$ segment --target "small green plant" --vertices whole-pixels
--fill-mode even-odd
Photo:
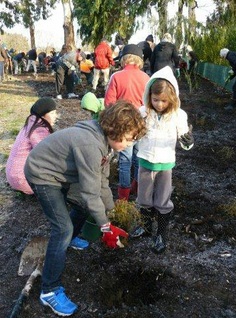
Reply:
[[[195,90],[198,86],[197,77],[195,73],[193,72],[190,73],[186,70],[183,71],[184,75],[184,76],[189,88],[189,93],[191,94],[194,88]]]
[[[134,202],[130,202],[123,200],[117,200],[115,204],[115,208],[112,210],[108,212],[108,217],[111,222],[115,225],[120,227],[126,231],[129,232],[133,230],[137,225],[141,223],[141,215],[137,208],[136,207]]]

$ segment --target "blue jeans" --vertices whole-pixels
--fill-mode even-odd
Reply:
[[[89,73],[81,72],[81,74],[85,75],[87,82],[88,85],[91,85],[93,80],[93,72],[92,71]]]
[[[136,141],[132,146],[128,147],[124,150],[119,153],[119,186],[122,188],[130,188],[131,186],[131,168],[133,164],[134,174],[134,179],[137,180],[138,178],[138,172],[139,164],[137,156],[138,148],[138,144]]]
[[[51,232],[46,254],[42,276],[42,291],[45,293],[55,290],[61,285],[61,276],[65,266],[66,254],[67,249],[71,241],[79,232],[86,218],[79,209],[72,209],[71,215],[69,215],[66,203],[66,196],[68,189],[60,187],[45,185],[37,185],[30,183],[30,185],[36,195],[51,226]],[[74,227],[73,222],[76,226]]]

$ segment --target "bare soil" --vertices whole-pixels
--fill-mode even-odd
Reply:
[[[168,250],[160,256],[155,255],[149,248],[150,238],[131,239],[124,249],[108,250],[98,241],[92,242],[87,250],[79,251],[68,249],[66,268],[63,277],[63,284],[69,297],[82,306],[73,317],[90,318],[106,317],[113,318],[195,318],[199,317],[210,318],[236,318],[236,153],[236,112],[226,112],[223,107],[229,102],[230,94],[204,79],[197,77],[192,93],[183,75],[179,82],[182,107],[188,113],[189,121],[193,126],[195,145],[190,151],[185,151],[177,147],[177,164],[173,172],[173,191],[172,198],[175,205],[169,228]],[[9,317],[16,301],[28,277],[19,277],[17,273],[21,255],[27,243],[36,236],[49,236],[49,228],[38,202],[33,196],[23,196],[12,190],[6,182],[4,170],[0,174],[1,195],[0,273],[1,280],[0,297],[0,305],[1,317]],[[40,285],[41,281],[40,276],[35,282],[19,318],[39,318],[56,317],[50,309],[45,309],[39,302]],[[57,129],[72,125],[78,120],[88,118],[88,114],[81,110],[79,100],[62,99],[59,103],[60,118]],[[54,78],[47,74],[39,74],[37,79],[22,75],[22,87],[29,88],[37,95],[55,97]],[[115,199],[117,194],[117,167],[115,166],[111,175],[111,185]],[[8,82],[4,82],[0,90],[7,90]],[[82,95],[84,87],[78,86],[76,91]],[[15,84],[13,79],[10,86]]]

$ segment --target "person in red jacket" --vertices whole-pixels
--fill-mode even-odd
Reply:
[[[112,74],[105,94],[105,107],[109,107],[118,100],[126,100],[130,102],[138,109],[143,105],[143,99],[142,99],[145,87],[150,78],[146,73],[141,70],[143,67],[143,52],[141,48],[134,44],[129,44],[123,47],[120,63],[122,68],[123,69]],[[138,150],[138,143],[134,142],[132,145],[119,153],[119,177],[118,198],[128,200],[130,193],[135,195],[137,191],[138,168],[139,168],[138,160],[136,155]],[[134,168],[134,177],[131,183],[131,171],[132,163]]]
[[[95,49],[94,52],[94,59],[95,57],[94,66],[94,75],[92,84],[93,86],[93,90],[96,90],[98,83],[101,72],[103,75],[103,85],[106,89],[109,79],[110,71],[110,65],[114,66],[115,62],[113,61],[112,50],[107,41],[104,37],[102,40]]]

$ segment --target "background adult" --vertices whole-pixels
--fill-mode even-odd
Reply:
[[[19,53],[14,56],[13,57],[14,74],[14,75],[18,75],[18,74],[20,70],[20,74],[22,70],[20,66],[21,64],[23,67],[24,72],[25,70],[26,65],[25,52],[21,52]]]
[[[94,52],[94,75],[92,84],[93,86],[93,90],[95,91],[97,87],[100,75],[102,72],[103,77],[103,81],[102,85],[103,85],[105,89],[107,85],[109,80],[110,72],[110,66],[114,66],[116,64],[114,63],[112,54],[113,54],[112,50],[107,41],[104,37],[102,40],[95,49]]]
[[[229,49],[225,48],[224,48],[220,50],[220,57],[221,57],[227,60],[232,68],[233,69],[229,71],[231,72],[230,77],[231,81],[236,75],[236,52],[234,51],[230,51]],[[225,110],[232,110],[236,109],[236,83],[235,81],[232,87],[232,98],[230,104],[225,107]]]
[[[143,68],[144,72],[145,72],[150,75],[150,64],[152,53],[154,46],[154,40],[152,35],[150,33],[145,40],[138,43],[138,46],[142,49],[143,53],[143,58],[144,64]]]
[[[197,66],[198,60],[197,54],[193,51],[193,48],[189,45],[188,44],[186,51],[188,59],[188,70],[189,74],[191,74],[192,76],[193,72],[194,74]]]
[[[35,48],[32,48],[29,52],[28,50],[27,56],[28,60],[26,70],[26,72],[28,72],[31,66],[32,65],[34,72],[34,76],[38,75],[37,74],[37,67],[36,63],[37,57],[37,53]]]
[[[179,59],[178,52],[175,45],[172,42],[172,38],[170,34],[169,33],[165,33],[161,41],[154,48],[151,59],[150,64],[151,74],[152,74],[166,66],[170,66],[174,73],[175,73],[178,78],[180,74],[179,69]]]
[[[80,73],[79,72],[79,64],[82,59],[81,54],[77,51],[71,49],[73,48],[69,45],[63,45],[60,57],[56,63],[56,94],[57,94],[56,98],[58,99],[62,99],[62,88],[65,82],[65,84],[69,100],[71,98],[76,98],[79,96],[74,93],[74,72]]]
[[[7,56],[7,55],[6,51],[0,41],[0,84],[3,80],[4,76],[4,65],[6,62],[8,57]]]

